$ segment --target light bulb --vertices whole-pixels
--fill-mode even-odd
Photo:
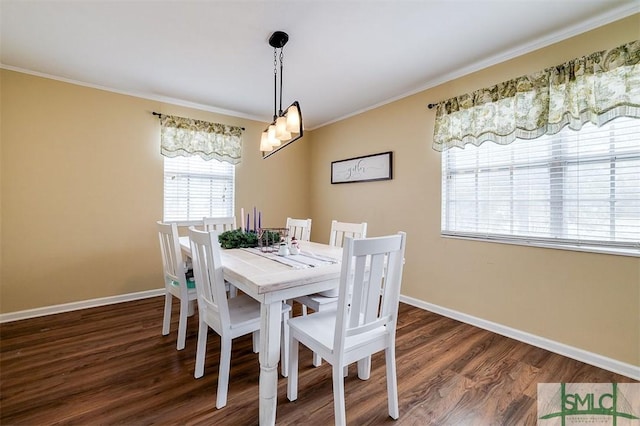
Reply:
[[[266,152],[274,150],[273,149],[273,148],[269,142],[268,138],[268,134],[266,131],[261,134],[260,149],[260,151]]]
[[[288,109],[286,115],[286,130],[291,133],[300,133],[300,117],[298,109],[295,105],[291,105]]]
[[[281,141],[276,137],[276,126],[272,124],[268,128],[267,133],[268,131],[268,140],[271,145],[271,146],[276,147],[281,145]]]
[[[276,126],[276,136],[279,140],[284,141],[291,139],[291,135],[287,130],[287,126],[286,117],[282,116],[277,118],[275,126]]]

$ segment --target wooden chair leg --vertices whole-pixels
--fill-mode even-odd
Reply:
[[[289,348],[289,357],[287,389],[287,397],[290,401],[294,401],[297,399],[298,389],[298,362],[299,344],[296,339],[291,338]]]
[[[371,362],[371,356],[362,359],[357,362],[358,373],[358,377],[362,380],[367,380],[370,378]]]
[[[290,346],[289,337],[289,327],[286,319],[284,319],[282,323],[281,355],[280,357],[281,367],[281,373],[283,377],[288,377],[289,367],[289,344]],[[283,314],[288,316],[288,313]]]
[[[167,292],[165,294],[164,314],[163,317],[163,322],[162,335],[168,335],[170,331],[170,325],[172,306],[172,297],[171,293]]]
[[[387,381],[388,403],[389,415],[394,419],[398,419],[399,415],[396,368],[395,351],[394,345],[385,349],[386,371]]]
[[[332,379],[333,377],[334,404],[335,426],[346,426],[346,410],[345,405],[344,382],[343,374],[344,368],[338,364],[332,366],[333,368]]]
[[[221,336],[220,364],[219,367],[218,382],[216,402],[216,408],[220,409],[226,405],[229,380],[231,354],[232,340],[229,338]]]
[[[237,296],[237,288],[234,286],[230,284],[229,287],[229,298],[232,298]]]
[[[259,353],[260,341],[260,332],[261,331],[257,330],[252,333],[252,349],[254,353]]]
[[[177,349],[179,350],[183,350],[185,346],[186,340],[187,320],[188,314],[189,300],[181,300],[180,303],[179,324],[178,328],[178,332]]]
[[[318,367],[321,366],[322,362],[322,359],[317,353],[313,352],[313,365],[314,367]]]
[[[206,349],[208,332],[208,326],[202,319],[199,323],[199,327],[197,345],[196,359],[194,375],[195,378],[199,378],[203,376],[204,372],[204,365],[206,353]]]

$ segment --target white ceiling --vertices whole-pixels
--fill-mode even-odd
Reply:
[[[310,1],[214,1],[92,0],[54,1],[0,0],[1,27],[0,62],[4,68],[30,72],[108,89],[263,121],[270,121],[273,107],[273,49],[267,44],[272,31],[282,30],[289,34],[290,39],[284,50],[284,107],[296,99],[300,102],[306,129],[311,129],[370,108],[616,20],[640,11],[640,0],[536,0]]]

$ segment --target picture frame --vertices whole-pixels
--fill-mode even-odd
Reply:
[[[335,161],[331,162],[331,184],[337,184],[371,181],[392,180],[393,160],[393,155],[392,151],[385,152]]]

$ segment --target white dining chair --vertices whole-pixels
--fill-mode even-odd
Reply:
[[[332,366],[335,425],[347,425],[346,417],[343,370],[350,364],[384,350],[385,356],[389,415],[394,419],[399,418],[395,353],[395,340],[400,290],[406,241],[406,233],[400,232],[395,235],[362,239],[347,238],[344,245],[337,310],[289,318],[290,336],[290,357],[287,396],[290,401],[296,401],[298,392],[298,366],[299,342],[316,352]]]
[[[297,219],[288,217],[286,221],[286,227],[288,230],[288,237],[290,241],[295,235],[296,239],[300,241],[310,241],[312,219]]]
[[[218,409],[226,406],[229,380],[232,339],[249,334],[253,334],[254,339],[259,336],[261,321],[260,303],[247,295],[242,294],[232,298],[227,298],[219,245],[216,231],[206,232],[190,227],[189,232],[197,295],[199,320],[199,326],[194,377],[199,378],[203,376],[207,342],[208,328],[212,329],[220,336],[221,342],[216,405]],[[281,343],[281,370],[284,377],[288,375],[288,344]],[[288,318],[290,306],[283,303],[283,319]],[[283,340],[288,338],[288,327],[283,320]]]
[[[213,230],[221,233],[223,232],[237,229],[236,223],[236,219],[233,215],[232,217],[203,217],[203,230],[208,232]]]
[[[367,222],[357,223],[340,222],[334,219],[331,224],[329,245],[342,248],[346,237],[357,238],[366,238],[367,226]],[[334,289],[310,295],[294,298],[294,300],[302,305],[302,315],[307,315],[307,307],[311,308],[314,312],[318,312],[335,309],[337,305],[338,289],[337,283]],[[313,355],[313,365],[317,367],[321,365],[321,359],[319,355],[315,353]]]
[[[163,267],[163,273],[165,288],[165,299],[162,334],[167,336],[170,331],[170,327],[172,307],[172,297],[177,297],[180,301],[179,323],[178,326],[177,349],[181,351],[185,347],[187,324],[187,318],[191,310],[189,305],[194,303],[197,298],[194,279],[186,279],[186,266],[182,256],[179,241],[178,229],[176,223],[165,223],[158,221],[157,226],[159,236]]]

